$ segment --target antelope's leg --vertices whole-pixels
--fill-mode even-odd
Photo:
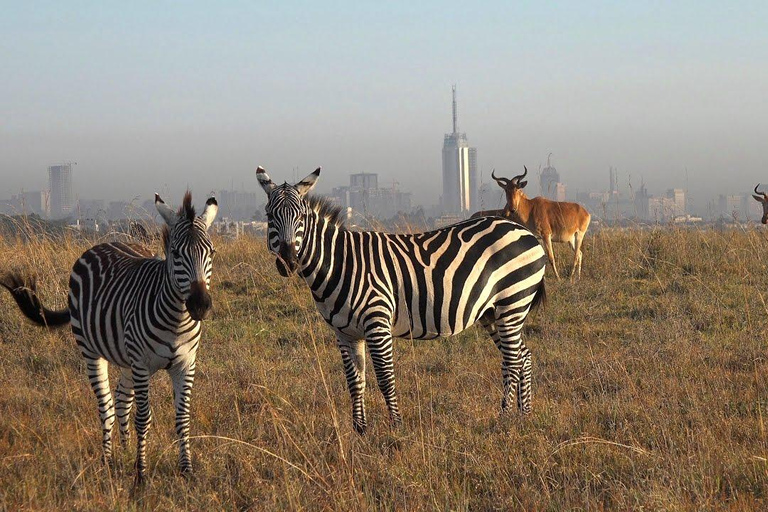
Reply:
[[[560,277],[556,267],[553,249],[552,246],[552,237],[551,232],[550,234],[542,235],[542,239],[544,243],[544,248],[550,263],[557,279],[560,280]]]

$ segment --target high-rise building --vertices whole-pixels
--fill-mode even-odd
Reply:
[[[675,189],[667,189],[667,198],[671,199],[673,203],[674,207],[674,216],[682,216],[686,214],[686,203],[685,190],[677,188]]]
[[[565,199],[558,199],[558,184],[561,183],[559,174],[555,167],[551,165],[550,159],[552,153],[548,153],[547,165],[540,174],[540,190],[539,194],[543,197],[553,200],[557,200],[558,201]],[[564,196],[564,186],[562,189]]]
[[[51,218],[57,219],[69,216],[73,213],[74,201],[72,190],[72,163],[65,163],[48,167],[49,177],[50,205],[50,214]]]
[[[465,133],[458,133],[456,88],[454,85],[452,89],[453,97],[453,132],[445,135],[442,153],[443,190],[442,201],[443,212],[455,214],[467,213],[477,206],[478,175],[477,166],[477,151],[475,147],[470,147]]]
[[[617,170],[612,167],[609,167],[610,179],[610,188],[609,192],[612,194],[618,194],[618,177]]]

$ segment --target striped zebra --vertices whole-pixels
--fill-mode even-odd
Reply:
[[[166,369],[172,378],[176,416],[175,424],[180,446],[180,469],[185,473],[192,469],[189,445],[190,399],[195,371],[197,349],[201,335],[201,321],[208,316],[212,306],[209,290],[214,249],[207,232],[215,218],[218,208],[215,198],[208,199],[204,213],[198,217],[191,203],[191,195],[187,191],[181,208],[176,213],[156,194],[155,205],[167,225],[163,237],[167,259],[156,258],[142,246],[118,242],[100,244],[86,251],[75,263],[70,276],[68,309],[53,312],[42,305],[35,292],[34,285],[26,288],[20,275],[8,275],[1,284],[9,290],[24,315],[37,324],[52,327],[70,324],[79,349],[87,361],[87,374],[97,400],[102,429],[103,457],[108,464],[112,459],[112,429],[116,413],[122,442],[127,439],[131,406],[136,402],[135,424],[137,435],[136,481],[141,484],[146,468],[146,438],[152,420],[148,392],[150,376],[160,369]],[[108,362],[122,367],[114,402],[109,385]]]
[[[320,174],[320,168],[295,185],[273,183],[265,170],[259,167],[256,176],[267,194],[268,248],[275,254],[278,271],[284,277],[298,271],[310,287],[319,312],[335,333],[340,350],[352,403],[353,427],[361,435],[367,426],[364,402],[365,378],[365,346],[369,349],[378,385],[384,397],[393,426],[401,423],[393,366],[393,337],[428,339],[460,333],[478,321],[487,331],[502,354],[503,399],[501,406],[503,413],[512,409],[513,393],[517,393],[517,405],[522,414],[531,412],[531,355],[521,338],[523,323],[532,306],[544,299],[545,253],[535,237],[520,225],[501,218],[486,217],[468,220],[442,229],[420,234],[391,234],[345,230],[339,209],[322,198],[307,196]]]

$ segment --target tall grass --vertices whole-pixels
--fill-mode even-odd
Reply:
[[[105,468],[100,461],[101,446],[95,401],[85,376],[85,365],[66,329],[47,332],[24,322],[7,293],[0,297],[0,506],[6,509],[268,509],[404,509],[499,510],[764,508],[768,499],[768,476],[766,328],[768,324],[768,236],[765,231],[600,231],[588,238],[581,282],[547,280],[549,304],[529,321],[526,338],[534,358],[534,411],[529,417],[498,417],[501,395],[500,356],[482,331],[474,328],[453,339],[429,341],[398,340],[394,365],[405,424],[393,432],[369,365],[369,434],[360,439],[351,428],[351,407],[334,338],[317,313],[305,284],[296,278],[280,279],[261,239],[218,240],[213,284],[215,315],[205,326],[192,402],[194,476],[188,480],[178,475],[170,382],[162,373],[152,380],[151,398],[155,420],[149,435],[150,480],[145,489],[132,493],[135,440],[116,450],[116,468]],[[92,240],[32,236],[0,241],[2,268],[37,276],[41,296],[51,306],[65,306],[69,268]],[[557,248],[558,265],[569,269],[570,249]]]

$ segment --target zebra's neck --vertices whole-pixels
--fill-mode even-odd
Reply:
[[[310,211],[305,222],[305,237],[300,251],[298,255],[300,273],[311,288],[319,273],[326,274],[330,271],[331,257],[330,251],[332,251],[339,238],[345,231],[325,219],[318,216],[316,212]]]
[[[160,308],[167,314],[171,314],[179,320],[188,319],[189,314],[183,297],[173,276],[173,268],[171,259],[167,259],[162,264],[157,267],[159,285],[155,307]]]

